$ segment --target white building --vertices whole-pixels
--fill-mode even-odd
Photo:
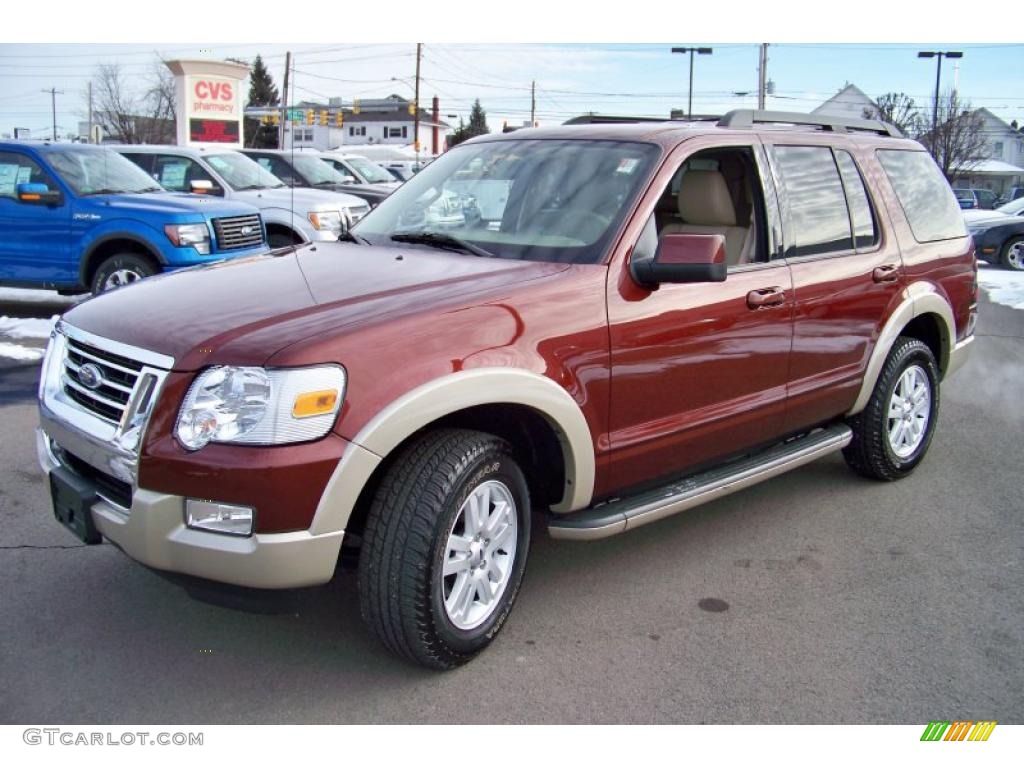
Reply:
[[[959,170],[957,174],[957,185],[973,188],[982,188],[992,190],[998,195],[1006,194],[1011,186],[1018,186],[1024,183],[1024,133],[1010,125],[987,109],[981,107],[973,113],[981,119],[983,135],[986,141],[986,159]]]
[[[830,115],[839,117],[864,119],[866,109],[872,113],[877,113],[878,107],[876,103],[854,84],[847,84],[840,91],[813,110],[812,114]]]

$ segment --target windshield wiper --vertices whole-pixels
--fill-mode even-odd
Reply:
[[[335,181],[327,180],[322,181],[318,181],[313,184],[314,187],[329,186],[334,186],[340,183]]]
[[[362,244],[372,245],[371,241],[365,238],[355,234],[349,230],[338,237],[340,241]]]
[[[457,250],[482,257],[493,257],[493,254],[486,250],[450,234],[437,232],[423,231],[424,232],[404,233],[392,235],[390,239],[397,242],[431,245],[436,247]]]
[[[100,188],[85,193],[81,196],[107,195],[108,194],[124,194],[127,192],[124,190],[105,188]]]

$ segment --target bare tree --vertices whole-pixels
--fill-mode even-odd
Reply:
[[[174,141],[176,115],[174,77],[161,61],[157,60],[141,89],[136,90],[130,86],[119,64],[101,64],[96,68],[94,94],[95,103],[94,121],[101,126],[104,134],[127,144],[148,143],[170,143]]]
[[[903,93],[889,92],[879,96],[876,100],[877,109],[867,108],[863,110],[864,117],[868,119],[878,119],[894,125],[902,133],[906,136],[915,136],[920,134],[920,113],[914,99]]]
[[[936,131],[929,130],[920,137],[921,142],[928,148],[945,177],[951,181],[957,176],[969,173],[972,167],[988,157],[983,120],[977,112],[973,111],[969,102],[962,101],[957,93],[951,90],[942,94],[938,106],[938,125]]]

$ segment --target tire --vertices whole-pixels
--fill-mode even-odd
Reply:
[[[509,614],[521,584],[529,549],[531,512],[526,481],[506,442],[488,434],[466,430],[446,429],[428,433],[403,450],[385,475],[371,504],[365,527],[358,568],[358,586],[362,616],[389,650],[415,663],[434,669],[450,669],[469,661],[495,638]],[[495,527],[475,535],[472,495],[476,501],[488,499],[487,507]],[[484,580],[493,597],[489,601],[483,596]],[[454,543],[461,551],[448,548]]]
[[[268,246],[272,249],[278,249],[300,244],[301,241],[291,234],[278,232],[268,234]]]
[[[1000,263],[1007,268],[1016,271],[1024,271],[1024,236],[1016,236],[1008,240],[1004,245],[1000,253]]]
[[[920,340],[908,337],[899,337],[888,355],[869,402],[863,411],[849,420],[853,433],[853,440],[843,451],[846,461],[853,470],[865,477],[886,481],[904,478],[920,463],[927,451],[933,436],[939,411],[939,369],[931,350]],[[908,397],[910,402],[897,396],[897,392]]]
[[[102,261],[93,276],[90,287],[93,294],[98,295],[104,292],[121,287],[153,275],[158,271],[157,265],[149,257],[135,253],[120,253],[109,257]]]

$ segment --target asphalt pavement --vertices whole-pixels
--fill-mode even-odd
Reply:
[[[939,428],[927,459],[909,479],[885,485],[852,475],[838,454],[691,512],[602,542],[571,543],[535,536],[523,588],[508,625],[488,650],[468,666],[446,674],[425,671],[390,656],[360,622],[354,574],[342,571],[327,586],[288,593],[276,614],[242,612],[194,600],[180,587],[134,563],[109,544],[83,547],[53,519],[34,449],[36,364],[0,369],[0,723],[649,723],[926,723],[934,719],[1024,723],[1024,499],[1020,465],[1024,428],[1024,312],[983,301],[977,341],[969,364],[943,387]]]

